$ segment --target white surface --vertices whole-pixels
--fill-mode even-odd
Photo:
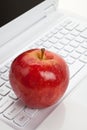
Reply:
[[[3,130],[15,130],[13,129],[9,126],[4,123],[0,120],[0,129]]]
[[[79,15],[87,18],[87,0],[59,0],[59,8],[73,12]]]
[[[41,124],[39,128],[36,129],[39,130],[87,130],[87,76],[74,90],[59,106],[60,107],[58,107],[54,110],[55,111],[50,114],[52,115],[49,115],[47,119]]]

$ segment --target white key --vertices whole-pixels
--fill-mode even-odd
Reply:
[[[47,48],[50,48],[52,46],[50,42],[49,41],[45,41],[47,42],[44,42],[43,46]]]
[[[75,59],[70,56],[69,56],[65,58],[66,62],[69,64],[73,64],[75,61]]]
[[[79,24],[76,28],[76,30],[80,31],[80,32],[84,31],[87,27],[87,25]]]
[[[66,45],[71,41],[65,38],[64,38],[60,40],[61,43],[65,45]]]
[[[9,97],[15,100],[19,99],[18,98],[12,90],[9,95]]]
[[[40,39],[44,42],[48,40],[48,37],[45,36]],[[41,42],[40,45],[42,44]]]
[[[55,44],[54,47],[60,50],[61,49],[65,46],[59,43],[57,44]]]
[[[9,61],[6,65],[7,68],[10,68],[12,61]]]
[[[69,33],[69,31],[63,28],[60,32],[61,33],[65,35]]]
[[[10,91],[9,87],[8,89],[4,84],[1,88],[0,86],[0,95],[4,96],[8,94]]]
[[[72,40],[76,37],[75,36],[71,34],[68,34],[64,37],[70,40]]]
[[[35,44],[40,45],[44,44],[42,43],[44,42],[40,40],[36,42],[35,43]]]
[[[7,69],[4,65],[1,69],[0,67],[0,73],[3,73],[7,71]]]
[[[53,37],[48,40],[53,43],[57,43],[58,39],[55,37]]]
[[[31,109],[27,107],[26,107],[24,111],[28,114],[29,117],[33,117],[38,111],[38,109]]]
[[[69,19],[71,18],[68,18],[64,20],[63,21],[61,24],[63,27],[73,22]]]
[[[29,115],[28,117],[26,113],[22,111],[23,112],[21,112],[15,117],[14,122],[18,125],[22,127],[25,125],[27,124],[25,123],[29,123],[31,119],[30,117],[29,119]]]
[[[79,35],[79,31],[78,31],[74,29],[71,31],[71,33],[72,35],[77,36]]]
[[[64,35],[63,34],[58,32],[55,36],[55,37],[59,39],[63,38]]]
[[[58,52],[58,49],[53,46],[49,49],[53,52],[56,53]]]
[[[0,87],[6,82],[4,80],[0,78]]]
[[[56,28],[51,31],[54,35],[55,34],[58,32],[58,29]]]
[[[5,111],[4,116],[9,119],[11,120],[12,119],[24,108],[24,103],[19,100],[20,101],[18,101],[15,103]]]
[[[62,30],[63,27],[61,25],[57,25],[56,28],[58,31]]]
[[[80,57],[80,53],[79,53],[75,51],[73,51],[73,53],[72,51],[70,55],[74,58],[76,59]]]
[[[80,70],[84,65],[82,62],[78,61],[74,62],[70,67],[70,78],[72,78],[76,73],[80,71]]]
[[[83,54],[86,56],[87,56],[87,51]]]
[[[72,31],[78,24],[75,22],[73,22],[71,23],[65,27],[66,29]]]
[[[82,37],[87,39],[87,29],[81,33],[81,35]]]
[[[74,40],[73,39],[70,43],[71,46],[76,48],[77,47],[78,47],[80,43]]]
[[[10,81],[6,82],[5,86],[6,84],[6,88],[7,87],[11,89],[12,88],[9,82]]]
[[[49,38],[50,38],[54,35],[53,34],[52,32],[48,33],[45,35]]]
[[[1,101],[2,97],[0,94],[0,99]]]
[[[86,55],[82,55],[80,58],[80,62],[81,61],[85,63],[87,63],[87,56]]]
[[[5,73],[1,75],[1,78],[7,81],[9,80],[9,72],[7,70]]]
[[[65,46],[64,50],[66,50],[68,52],[72,52],[74,48],[72,46],[68,45],[66,46]]]
[[[77,48],[76,47],[76,51],[81,54],[83,54],[86,50],[86,49],[80,46]]]
[[[84,44],[83,42],[81,46],[87,49],[87,42],[84,42]]]
[[[75,41],[76,39],[76,41],[81,43],[84,42],[84,38],[81,37],[81,36],[77,36],[79,37],[76,37]]]
[[[68,53],[67,51],[63,50],[61,50],[61,52],[60,50],[58,54],[62,56],[63,57],[67,57]]]
[[[4,112],[6,109],[14,103],[13,100],[12,100],[9,98],[6,97],[4,98],[0,101],[0,113]]]

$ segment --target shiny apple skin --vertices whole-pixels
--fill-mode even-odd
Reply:
[[[9,77],[10,82],[14,92],[28,107],[33,108],[44,108],[54,104],[55,103],[62,97],[66,90],[69,82],[69,70],[67,65],[65,61],[58,55],[52,52],[45,50],[44,54],[43,59],[40,58],[41,54],[41,49],[34,49],[26,51],[25,52],[16,57],[12,64],[10,68]]]

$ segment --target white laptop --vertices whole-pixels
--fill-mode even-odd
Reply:
[[[60,130],[65,130],[66,128],[62,129],[62,127],[58,126],[58,128],[53,126],[48,128],[48,126],[52,126],[52,115],[56,115],[60,117],[63,119],[62,115],[63,116],[62,112],[63,112],[63,108],[62,103],[66,103],[69,96],[76,87],[76,86],[87,74],[86,70],[87,68],[87,26],[86,21],[81,19],[79,16],[75,16],[58,10],[58,0],[38,0],[16,1],[18,0],[13,1],[9,0],[4,2],[4,1],[0,3],[0,59],[0,128],[4,129],[15,130],[36,130],[34,129],[40,130],[45,129],[47,130],[52,128]],[[63,57],[66,61],[69,66],[70,72],[70,82],[67,90],[62,99],[54,105],[50,107],[43,109],[31,109],[26,107],[16,96],[12,90],[8,80],[9,68],[12,61],[17,55],[24,51],[28,49],[34,48],[36,47],[40,48],[44,47],[49,50],[57,53]],[[59,111],[61,109],[61,105],[62,107],[62,111]],[[46,119],[47,123],[44,123]],[[48,120],[51,118],[51,121]],[[59,121],[59,117],[57,120]],[[48,125],[45,127],[43,126]],[[54,121],[54,116],[53,119]]]

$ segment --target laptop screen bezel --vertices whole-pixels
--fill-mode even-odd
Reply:
[[[58,1],[56,0],[44,0],[44,1],[28,11],[18,17],[5,25],[0,28],[0,46],[1,44],[3,45],[11,39],[15,37],[16,36],[17,36],[23,32],[23,30],[27,29],[28,28],[37,21],[43,17],[44,17],[45,13],[45,12],[44,10],[50,6],[52,3],[53,5],[55,1]]]

